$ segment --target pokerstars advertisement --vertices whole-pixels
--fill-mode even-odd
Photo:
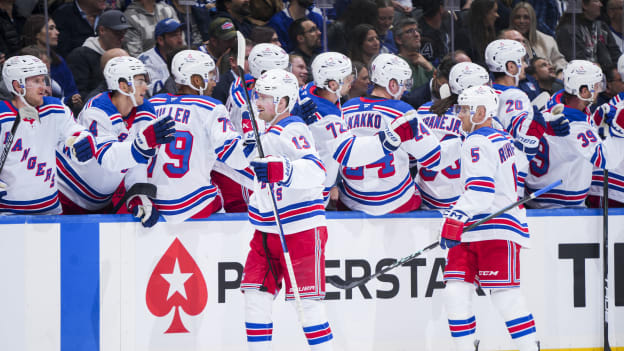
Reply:
[[[196,221],[173,225],[163,222],[146,230],[128,216],[40,217],[15,217],[0,224],[0,263],[4,280],[0,295],[6,318],[0,319],[0,350],[156,350],[246,350],[244,297],[239,287],[253,229],[243,215],[216,215],[205,221]],[[588,350],[602,347],[603,326],[602,241],[602,218],[597,210],[531,211],[529,220],[532,236],[532,249],[522,251],[522,291],[535,318],[538,336],[544,350]],[[340,290],[328,284],[325,305],[334,337],[334,349],[366,351],[389,350],[453,350],[444,307],[444,285],[442,281],[446,252],[437,248],[359,287],[349,290]],[[441,218],[437,212],[419,212],[411,214],[373,217],[355,213],[328,213],[329,238],[326,249],[326,274],[348,279],[368,276],[436,241]],[[609,229],[609,331],[612,349],[624,348],[624,211],[612,210]],[[473,300],[480,350],[515,350],[504,323],[485,292],[478,290]],[[292,304],[285,303],[282,291],[275,299],[273,307],[273,351],[309,349]]]

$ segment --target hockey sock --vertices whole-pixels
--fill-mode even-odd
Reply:
[[[248,345],[250,351],[271,351],[271,346],[273,324],[271,318],[273,299],[273,295],[266,292],[248,290],[244,292],[245,302],[245,323]]]
[[[536,332],[535,323],[532,315],[526,307],[524,298],[518,288],[510,288],[491,292],[491,297],[492,301],[504,319],[510,335],[516,345],[520,351],[537,351]]]
[[[461,281],[447,281],[445,289],[444,297],[451,335],[455,344],[457,351],[474,351],[475,348],[474,343],[476,339],[476,320],[472,310],[472,298],[475,289],[472,284]]]
[[[325,314],[325,308],[321,300],[303,300],[301,301],[303,308],[305,321],[305,325],[303,325],[303,330],[309,345],[312,351],[329,351],[333,350],[333,335]]]

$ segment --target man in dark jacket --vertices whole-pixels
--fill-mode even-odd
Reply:
[[[22,42],[20,37],[22,28],[26,18],[19,16],[15,7],[14,6],[15,0],[0,0],[0,55],[4,53],[6,58],[18,52],[22,47]]]
[[[107,5],[106,0],[77,0],[61,5],[52,15],[55,23],[59,31],[58,45],[55,51],[60,55],[66,58],[73,49],[82,45],[87,38],[97,35],[95,31],[101,15]]]
[[[75,79],[77,87],[84,102],[90,91],[94,89],[100,81],[105,80],[100,69],[100,59],[102,54],[106,51],[115,48],[121,48],[122,43],[126,30],[131,27],[127,22],[126,18],[122,12],[117,10],[110,10],[103,13],[100,18],[98,23],[97,30],[98,36],[90,37],[84,41],[83,45],[73,50],[66,59],[67,63]]]

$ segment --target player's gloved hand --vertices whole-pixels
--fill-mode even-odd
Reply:
[[[242,116],[241,123],[243,135],[243,145],[255,145],[256,143],[255,132],[254,132],[250,115],[248,111],[243,111]]]
[[[534,113],[529,125],[526,135],[534,137],[539,140],[543,135],[546,130],[547,126],[546,122],[540,111],[534,106],[533,107]]]
[[[87,131],[80,132],[76,132],[66,140],[66,146],[70,147],[73,157],[81,163],[89,160],[95,155],[96,149],[94,137]]]
[[[7,195],[7,190],[6,192],[7,184],[1,180],[0,181],[0,199],[5,196]]]
[[[140,130],[133,143],[133,149],[138,152],[146,158],[153,157],[156,151],[155,146],[162,144],[167,144],[175,139],[175,123],[170,116],[166,116],[166,117],[154,120]]]
[[[149,228],[153,226],[157,223],[159,216],[159,212],[155,206],[150,198],[145,195],[136,195],[127,200],[127,205],[128,211],[132,213],[134,217],[139,219],[144,227]]]
[[[250,163],[259,181],[266,183],[276,183],[287,186],[290,184],[292,173],[292,164],[288,158],[280,156],[269,156],[262,158],[257,158]]]
[[[463,232],[465,222],[468,220],[468,216],[460,211],[450,210],[446,210],[443,215],[445,219],[442,226],[441,231],[440,247],[443,249],[451,248],[461,243],[461,236]]]
[[[564,104],[557,104],[552,108],[547,116],[547,128],[546,133],[550,135],[557,136],[566,136],[570,134],[570,128],[568,119],[563,115]]]
[[[615,117],[616,108],[608,103],[605,103],[595,108],[596,109],[592,115],[592,119],[594,122],[595,127],[602,127],[606,124],[611,124],[611,120]]]
[[[416,111],[411,110],[394,120],[382,131],[378,133],[382,145],[386,151],[393,152],[397,150],[402,142],[414,139],[418,134],[418,120]]]
[[[624,138],[624,107],[618,107],[613,117],[609,123],[609,129],[611,136],[619,137],[620,138]]]
[[[296,104],[290,114],[301,117],[308,126],[314,123],[319,119],[316,113],[318,109],[318,107],[314,101],[308,97],[306,97]]]

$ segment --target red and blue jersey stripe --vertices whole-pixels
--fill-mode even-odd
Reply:
[[[38,108],[39,114],[39,118],[42,118],[47,116],[51,114],[58,113],[62,114],[66,113],[62,105],[56,105],[50,104],[48,105],[43,105],[42,107]]]
[[[516,218],[512,215],[508,214],[501,214],[501,215],[490,220],[472,229],[472,231],[495,230],[505,230],[510,231],[519,235],[525,238],[529,238],[530,236],[527,223],[525,222],[521,222]],[[481,219],[486,217],[491,214],[488,213],[476,215],[466,222],[465,226],[469,226]]]
[[[554,189],[543,194],[533,200],[534,202],[539,203],[544,203],[555,204],[564,206],[569,207],[582,207],[589,191],[589,188],[587,188],[579,191],[575,191],[559,190]],[[538,189],[527,189],[529,193],[532,193]]]
[[[87,182],[80,177],[79,175],[64,158],[62,155],[57,152],[56,162],[57,168],[59,172],[57,173],[61,180],[78,195],[87,201],[99,207],[104,207],[100,205],[107,203],[113,196],[115,189],[109,194],[105,194],[98,192],[89,186]]]
[[[234,138],[225,141],[224,144],[217,148],[215,150],[218,160],[224,162],[228,159],[231,154],[235,149],[240,139],[241,138]]]
[[[283,207],[278,209],[278,213],[282,224],[292,223],[301,220],[311,218],[317,216],[325,216],[325,210],[323,200],[317,200],[302,202]],[[258,209],[252,206],[249,206],[249,217],[251,224],[259,226],[273,226],[276,224],[273,211],[262,212]]]
[[[333,157],[337,162],[343,166],[346,166],[348,162],[353,146],[355,142],[355,135],[345,140],[337,147]]]
[[[597,168],[604,169],[606,165],[606,160],[604,156],[602,145],[597,145],[590,161],[591,161],[593,165]]]
[[[431,168],[436,166],[439,164],[441,157],[441,147],[437,144],[435,148],[434,148],[428,153],[422,157],[421,158],[417,158],[418,162],[424,167],[427,168]]]
[[[467,190],[471,190],[490,193],[495,193],[495,186],[494,179],[490,177],[471,177],[466,179],[465,188]]]
[[[161,214],[165,216],[172,216],[184,213],[192,210],[197,206],[213,199],[217,195],[218,191],[216,187],[212,185],[205,186],[198,189],[189,194],[177,199],[164,200],[160,199],[155,199],[154,202]]]
[[[407,177],[396,186],[386,191],[372,192],[365,192],[356,190],[351,187],[345,182],[341,182],[339,185],[342,191],[346,196],[355,201],[362,204],[372,206],[380,206],[395,201],[403,196],[409,190],[415,186],[410,175],[408,173]]]
[[[43,213],[52,211],[60,207],[60,202],[57,190],[52,194],[42,198],[32,200],[20,201],[0,199],[0,213],[24,214],[22,215]]]
[[[609,183],[608,187],[610,191],[620,192],[624,193],[624,176],[619,175],[610,171],[608,175],[608,183]],[[598,186],[602,187],[603,185],[604,175],[602,170],[594,170],[592,176],[592,186]]]
[[[432,209],[447,209],[452,207],[458,200],[460,196],[459,195],[454,197],[443,199],[435,197],[431,195],[424,191],[419,187],[419,189],[423,203],[427,208]]]

